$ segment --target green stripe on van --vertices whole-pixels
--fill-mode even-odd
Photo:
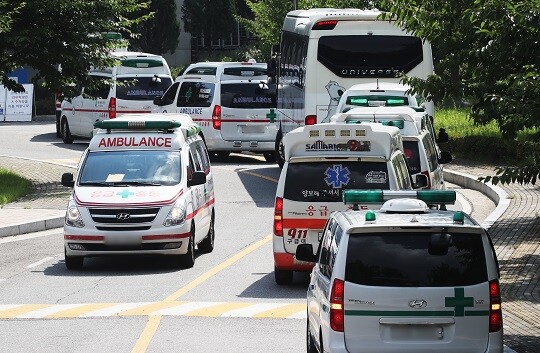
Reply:
[[[163,62],[161,61],[149,59],[126,59],[128,60],[123,60],[121,61],[121,65],[126,67],[141,68],[163,67]]]
[[[382,311],[360,310],[345,310],[344,314],[350,316],[375,316],[379,317],[383,316],[386,317],[390,316],[403,317],[454,317],[454,310],[446,311]],[[489,316],[489,311],[465,311],[465,316]]]

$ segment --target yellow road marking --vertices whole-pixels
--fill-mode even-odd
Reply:
[[[296,314],[301,311],[306,310],[306,304],[289,304],[284,306],[268,310],[257,314],[252,317],[259,318],[278,318],[287,317]]]
[[[54,305],[48,304],[29,304],[21,306],[1,311],[0,312],[0,318],[5,318],[3,319],[12,318],[33,311],[53,306]]]
[[[232,310],[244,308],[253,305],[252,303],[232,302],[227,303],[223,303],[213,306],[192,311],[185,314],[187,316],[210,317],[214,317],[219,316],[225,312]]]
[[[161,316],[150,316],[146,325],[141,335],[137,341],[135,346],[132,351],[132,353],[145,353],[152,339],[156,332],[161,320]]]
[[[278,180],[274,178],[260,174],[251,171],[238,169],[235,172],[242,173],[258,177],[266,180],[271,181],[275,183],[278,183]]]
[[[119,303],[94,303],[88,304],[76,308],[63,310],[47,316],[44,318],[71,318],[80,316],[93,311],[110,307],[117,305]]]
[[[185,304],[185,302],[178,301],[174,301],[170,302],[160,301],[162,302],[157,302],[149,304],[139,307],[127,310],[119,313],[118,316],[135,316],[148,315],[153,312],[158,310],[165,309]]]

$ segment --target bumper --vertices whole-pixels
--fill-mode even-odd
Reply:
[[[275,236],[273,238],[273,246],[274,264],[276,268],[283,270],[289,270],[303,272],[310,272],[316,263],[314,263],[297,261],[294,255],[285,251],[283,244],[283,238]]]
[[[265,142],[257,141],[226,141],[218,139],[206,139],[205,141],[209,151],[219,151],[242,152],[246,151],[255,152],[273,152],[275,148],[275,141],[263,141]]]

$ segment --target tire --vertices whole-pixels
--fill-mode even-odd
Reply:
[[[278,285],[288,285],[292,283],[293,277],[293,273],[295,273],[291,270],[282,270],[275,267],[274,268],[275,280]]]
[[[284,153],[283,138],[282,133],[280,128],[277,133],[276,137],[275,146],[275,153],[274,151],[276,161],[280,168],[282,168],[284,164],[285,160],[284,159]]]
[[[70,270],[81,270],[83,266],[84,261],[84,257],[82,256],[68,256],[66,253],[66,249],[65,251],[65,264],[67,269]]]
[[[198,244],[198,248],[199,252],[204,253],[210,253],[213,251],[214,247],[215,236],[214,227],[214,212],[212,211],[210,227],[208,233],[204,239]]]
[[[195,262],[195,247],[194,238],[195,230],[193,225],[192,225],[190,233],[189,241],[188,246],[188,250],[186,254],[176,255],[174,261],[175,267],[187,269],[193,267]]]
[[[307,321],[306,340],[307,349],[307,353],[318,353],[318,351],[313,340],[313,336],[311,333],[310,328],[309,321]]]
[[[266,161],[270,163],[275,163],[276,161],[276,159],[275,152],[264,152],[263,155]]]
[[[68,122],[67,123],[67,119],[63,119],[61,125],[61,127],[62,139],[64,143],[69,144],[73,143],[74,140],[72,135],[71,134]]]

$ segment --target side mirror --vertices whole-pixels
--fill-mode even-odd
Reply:
[[[275,58],[271,58],[267,63],[267,74],[268,78],[274,81],[277,75],[277,61]]]
[[[206,183],[206,176],[205,172],[201,171],[196,171],[194,172],[193,172],[190,180],[188,180],[187,185],[188,187],[192,186],[201,185],[205,183]]]
[[[444,128],[440,128],[439,130],[439,134],[437,139],[436,140],[436,141],[438,144],[443,143],[447,143],[449,140],[449,136]]]
[[[452,156],[450,152],[448,151],[441,151],[441,156],[438,160],[439,164],[443,164],[450,163],[452,160]]]
[[[153,104],[158,106],[162,106],[163,105],[162,100],[162,96],[156,96],[153,101]]]
[[[74,178],[73,173],[63,173],[61,179],[61,183],[63,186],[70,187],[74,187]]]
[[[423,188],[428,186],[428,178],[426,175],[419,173],[412,176],[413,180],[413,188],[416,189]]]
[[[295,258],[300,261],[311,262],[315,262],[317,261],[317,257],[313,252],[313,248],[311,244],[301,244],[297,246]]]

